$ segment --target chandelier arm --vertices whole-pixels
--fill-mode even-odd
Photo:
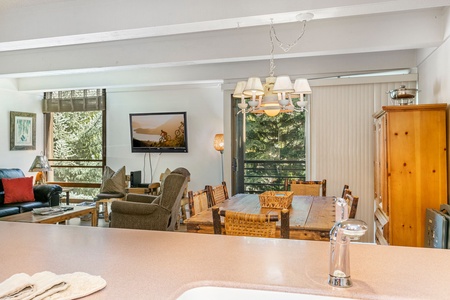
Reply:
[[[279,39],[276,33],[273,23],[272,19],[271,22],[270,31],[271,41],[273,45],[273,40],[272,35],[274,36],[277,42],[279,47],[285,52],[291,51],[289,50],[296,45],[303,36],[306,30],[306,25],[307,21],[306,20],[302,21],[303,24],[301,33],[299,35],[295,41],[289,44],[285,44],[281,41]]]

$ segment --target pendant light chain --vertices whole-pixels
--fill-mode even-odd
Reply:
[[[269,75],[270,77],[274,77],[274,70],[276,67],[275,68],[274,57],[274,43],[272,34],[273,24],[273,19],[271,19],[271,24],[269,32],[270,44],[271,44],[270,55],[270,62]]]
[[[302,30],[300,34],[294,42],[290,44],[285,44],[278,39],[275,29],[273,25],[273,19],[271,19],[270,33],[270,37],[272,45],[272,51],[273,49],[273,37],[275,37],[279,47],[285,52],[291,51],[289,50],[296,45],[303,36],[306,30],[306,25],[307,21],[305,20],[302,21]]]

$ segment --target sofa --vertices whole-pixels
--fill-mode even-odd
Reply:
[[[33,178],[27,177],[24,174],[21,169],[13,168],[0,168],[0,217],[26,212],[36,208],[52,206],[58,206],[60,202],[60,194],[62,190],[61,186],[53,184],[33,185],[32,182]],[[13,187],[16,182],[19,183],[16,188]],[[25,195],[28,196],[20,199],[21,195]],[[4,187],[4,178],[7,182]],[[10,196],[14,193],[14,197]]]

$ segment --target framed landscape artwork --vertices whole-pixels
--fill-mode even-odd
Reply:
[[[10,150],[36,150],[36,113],[15,112],[11,111],[10,114]]]

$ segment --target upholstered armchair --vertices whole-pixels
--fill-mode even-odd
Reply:
[[[175,231],[175,226],[179,212],[181,199],[189,178],[190,174],[185,168],[178,168],[171,172],[165,179],[161,187],[161,193],[159,196],[140,194],[127,194],[124,201],[114,201],[111,205],[111,218],[110,227],[119,228],[158,230],[164,231],[168,230]]]

